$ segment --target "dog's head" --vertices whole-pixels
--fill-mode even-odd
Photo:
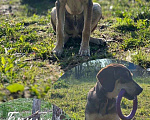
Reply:
[[[132,74],[124,65],[120,64],[111,64],[102,69],[98,72],[97,77],[98,80],[101,84],[103,88],[107,93],[107,97],[110,98],[115,98],[119,93],[122,88],[126,90],[126,92],[124,96],[125,97],[130,100],[134,99],[135,96],[139,95],[142,91],[143,90],[132,78]]]

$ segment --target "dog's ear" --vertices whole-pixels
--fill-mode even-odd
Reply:
[[[115,79],[114,74],[115,72],[113,67],[111,66],[104,68],[98,72],[97,76],[96,76],[98,81],[99,81],[104,89],[108,92],[112,92],[114,89],[116,80]]]

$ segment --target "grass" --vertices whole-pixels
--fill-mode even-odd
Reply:
[[[52,87],[48,93],[48,99],[46,96],[46,98],[49,102],[54,103],[59,106],[74,119],[76,120],[80,119],[83,120],[85,116],[84,117],[86,103],[87,101],[87,93],[88,93],[90,89],[94,87],[96,83],[96,79],[95,77],[97,72],[99,71],[95,68],[97,68],[101,67],[114,62],[120,63],[119,61],[103,61],[103,63],[101,59],[101,62],[89,63],[84,63],[84,65],[72,69],[64,74]],[[135,116],[134,119],[139,120],[149,120],[150,116],[149,112],[149,107],[150,102],[149,99],[150,93],[149,95],[150,85],[150,80],[149,76],[146,76],[145,73],[135,72],[133,69],[134,80],[144,89],[142,93],[138,96],[138,108]],[[132,109],[132,106],[133,102],[123,98],[121,105],[122,111],[124,115],[128,115]],[[123,65],[124,63],[127,67],[129,63],[125,62],[121,62]],[[82,71],[79,70],[82,69]]]
[[[90,80],[94,82],[82,82],[84,83],[79,82],[75,84],[76,83],[69,85],[71,84],[68,84],[68,88],[63,88],[51,89],[50,94],[51,94],[51,98],[49,98],[49,101],[53,103],[54,103],[59,106],[71,116],[72,116],[72,119],[80,119],[84,119],[84,115],[86,102],[87,96],[88,91],[93,87],[94,87],[96,80]],[[149,90],[149,84],[140,84],[144,89],[143,93],[138,97],[138,109],[135,116],[136,120],[149,120],[150,115],[148,111],[149,111],[149,102],[150,102],[148,98],[149,98],[149,94],[147,94]],[[128,99],[123,99],[122,102],[122,110],[125,115],[128,115],[132,109],[131,110],[132,104],[132,102],[127,100]],[[77,115],[76,118],[73,117],[73,115]],[[150,81],[150,79],[146,79],[149,81]],[[75,79],[70,79],[73,80]]]
[[[67,71],[71,68],[81,63],[92,60],[102,58],[112,58],[116,59],[129,61],[141,66],[146,69],[150,67],[150,55],[149,57],[150,49],[150,27],[149,23],[150,19],[150,14],[149,10],[150,6],[150,0],[135,0],[135,3],[131,0],[120,0],[122,1],[114,0],[115,1],[108,0],[102,1],[96,0],[92,0],[101,4],[102,8],[103,15],[103,19],[98,23],[98,27],[92,34],[93,37],[102,38],[106,39],[107,45],[105,46],[99,46],[90,43],[91,55],[90,57],[85,56],[83,57],[78,56],[78,52],[80,45],[81,40],[77,39],[70,39],[70,42],[66,43],[62,57],[57,57],[52,55],[51,51],[55,47],[54,43],[56,40],[56,36],[51,24],[50,21],[51,16],[50,15],[51,10],[54,5],[55,0],[33,0],[4,0],[0,2],[0,101],[5,102],[16,98],[25,97],[25,98],[32,97],[37,97],[42,99],[46,99],[52,96],[54,98],[59,101],[60,99],[55,97],[59,96],[62,98],[66,97],[62,91],[62,93],[57,89],[53,89],[52,83],[55,83],[62,74]],[[78,86],[83,86],[84,95],[78,91],[81,90],[76,85],[71,88],[65,83],[60,82],[58,86],[62,89],[63,88],[66,93],[68,88],[70,92],[76,91],[76,95],[82,94],[80,97],[75,99],[75,96],[72,96],[73,101],[77,102],[78,101],[83,100],[83,102],[80,106],[79,104],[75,105],[74,104],[70,105],[64,100],[65,107],[70,110],[69,115],[74,118],[84,118],[84,110],[86,99],[86,95],[89,89],[93,86],[95,82],[91,83],[86,83],[88,87],[86,89],[83,83]],[[139,116],[142,117],[148,116],[147,108],[141,107],[140,111],[144,114]],[[13,83],[17,83],[18,87],[17,92],[11,91],[10,86],[17,85]],[[148,87],[150,83],[143,83],[143,87]],[[143,99],[147,99],[146,95]],[[146,107],[148,105],[143,105]],[[149,92],[147,92],[149,96]]]
[[[22,119],[27,117],[31,115],[32,113],[32,105],[33,99],[27,99],[22,98],[14,100],[8,102],[1,105],[0,106],[1,107],[0,112],[0,118],[3,120],[5,120],[9,118],[10,119],[9,117],[11,116],[10,114],[8,115],[9,112],[20,112],[18,113],[14,113],[14,118],[17,120],[18,118]],[[42,113],[41,118],[50,119],[52,119],[52,105],[47,102],[41,101],[41,112],[47,112],[46,116],[44,113],[43,115]],[[11,119],[13,119],[12,117]]]

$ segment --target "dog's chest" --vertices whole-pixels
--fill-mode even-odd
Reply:
[[[103,116],[100,114],[86,114],[85,117],[86,115],[86,120],[120,120],[118,115],[116,114],[110,114]]]
[[[88,0],[67,0],[66,7],[66,11],[67,9],[68,13],[75,15],[80,14],[83,12],[85,2],[84,4],[84,2]]]

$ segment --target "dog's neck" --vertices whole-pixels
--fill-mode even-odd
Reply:
[[[105,99],[110,99],[108,98],[107,98],[106,94],[107,96],[107,94],[106,90],[103,88],[99,81],[96,83],[96,93],[98,98],[100,99],[104,98]]]
[[[102,111],[100,108],[99,111],[100,109],[99,113],[101,113],[103,115],[108,114],[110,110],[111,111],[115,106],[114,105],[116,104],[114,104],[116,100],[115,98],[109,98],[107,97],[107,93],[105,89],[103,88],[99,82],[97,82],[96,87],[95,86],[97,96],[99,100],[99,105],[101,106],[102,105],[103,107]]]
[[[96,90],[96,94],[99,100],[99,102],[103,103],[107,103],[109,99],[106,95],[107,94],[104,88],[102,87],[99,88],[99,85],[97,83]]]
[[[66,6],[65,6],[68,13],[75,15],[81,14],[83,12],[84,8],[83,4],[83,0],[68,0]]]

